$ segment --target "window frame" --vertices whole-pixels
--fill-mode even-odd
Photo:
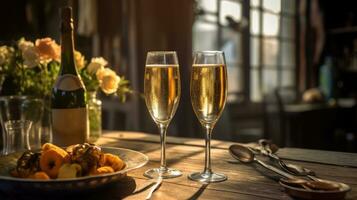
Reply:
[[[299,31],[298,22],[299,24],[298,13],[298,0],[294,0],[295,2],[294,13],[286,12],[283,7],[283,0],[280,1],[281,5],[281,9],[280,12],[275,12],[263,7],[263,0],[258,0],[259,5],[255,6],[250,5],[251,0],[216,0],[217,6],[217,12],[206,12],[207,15],[216,16],[216,21],[205,21],[201,19],[196,19],[203,22],[216,24],[217,28],[217,43],[214,45],[218,47],[222,46],[223,34],[223,28],[225,28],[220,22],[220,6],[223,1],[228,1],[240,3],[241,5],[242,20],[244,19],[248,21],[247,25],[239,31],[241,34],[241,52],[240,52],[242,59],[240,66],[243,76],[243,80],[241,83],[243,84],[242,91],[232,93],[237,96],[238,102],[230,102],[233,103],[263,103],[265,94],[264,87],[264,70],[274,70],[277,74],[277,82],[276,87],[278,88],[282,87],[283,81],[283,76],[284,72],[293,72],[295,79],[291,86],[297,90],[298,86],[299,70],[298,71],[299,66],[298,55],[299,40],[298,35]],[[276,39],[278,43],[278,54],[276,64],[273,68],[269,68],[269,65],[264,65],[264,39]],[[263,35],[264,13],[275,15],[279,16],[278,22],[279,26],[277,36]],[[293,53],[295,57],[292,66],[284,65],[283,60],[282,51],[283,43],[289,43],[294,45],[294,51]],[[253,91],[251,79],[253,69],[258,69],[258,82],[260,100],[254,101],[251,95]],[[259,46],[258,65],[251,66],[251,52],[252,44],[250,40],[254,38],[258,39]],[[288,37],[283,36],[283,31],[281,27],[282,25],[283,19],[293,20],[294,28],[294,36]],[[252,24],[250,21],[251,17],[251,12],[253,9],[258,11],[259,23],[259,34],[251,33],[250,29]]]
[[[259,0],[259,6],[251,6],[249,1],[244,2],[249,5],[249,12],[252,10],[257,10],[259,19],[259,33],[257,34],[251,33],[249,29],[249,42],[253,37],[258,39],[259,46],[258,65],[250,65],[245,69],[250,71],[254,69],[258,69],[258,84],[259,86],[261,99],[258,101],[253,101],[251,96],[249,95],[247,99],[251,102],[258,102],[260,103],[264,101],[264,70],[275,70],[277,74],[277,83],[276,87],[279,88],[283,87],[283,73],[287,71],[294,72],[295,81],[291,87],[294,87],[297,91],[298,77],[298,51],[297,47],[298,43],[297,30],[297,8],[298,0],[295,0],[295,7],[294,13],[285,12],[282,5],[280,12],[275,12],[270,10],[263,7],[263,0]],[[278,54],[276,64],[273,69],[264,63],[264,39],[276,39],[278,43],[279,47],[279,56]],[[264,21],[264,17],[262,16],[266,13],[274,15],[279,16],[279,27],[278,32],[276,36],[264,35],[263,31]],[[294,44],[294,53],[295,58],[292,65],[287,67],[283,63],[282,49],[283,43],[287,43]],[[281,27],[282,27],[282,21],[284,18],[289,19],[294,21],[295,27],[295,32],[293,37],[286,37],[282,35],[283,31]],[[249,86],[249,92],[252,92],[252,88]],[[281,0],[281,4],[285,0]],[[251,55],[249,51],[249,59]],[[246,84],[251,84],[250,82]],[[248,45],[251,46],[251,43]]]

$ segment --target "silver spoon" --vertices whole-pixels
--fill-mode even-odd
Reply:
[[[254,154],[250,149],[249,147],[246,147],[242,145],[240,145],[234,144],[236,145],[232,145],[229,147],[229,151],[233,158],[234,158],[244,163],[250,163],[255,162],[270,170],[271,170],[282,176],[291,179],[293,179],[296,178],[292,175],[283,171],[264,162],[256,158]]]
[[[289,183],[294,185],[298,185],[306,189],[311,190],[338,190],[340,186],[338,183],[334,183],[329,181],[321,180],[317,181],[313,180],[309,181],[304,179],[298,178],[277,168],[266,163],[256,158],[253,152],[247,147],[240,145],[235,144],[230,146],[229,149],[230,154],[236,159],[244,163],[250,163],[255,162],[272,171],[288,179],[284,179],[286,183]]]

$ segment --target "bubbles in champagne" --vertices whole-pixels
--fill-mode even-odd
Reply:
[[[206,64],[204,65],[194,65],[192,69],[191,86],[190,90],[191,96],[191,100],[194,111],[196,115],[202,124],[209,124],[214,123],[217,121],[221,114],[225,105],[227,94],[227,82],[226,77],[227,77],[225,65],[221,64],[212,64],[208,65]]]
[[[144,92],[145,96],[146,104],[150,113],[152,117],[156,123],[168,123],[172,118],[176,111],[179,101],[181,92],[180,83],[179,69],[178,65],[147,65],[145,69],[144,88]]]

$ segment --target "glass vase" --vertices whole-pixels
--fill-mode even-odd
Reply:
[[[92,91],[88,92],[88,113],[90,130],[89,131],[89,142],[91,143],[95,143],[102,134],[102,102],[101,100],[97,98],[97,92],[95,91]]]
[[[44,105],[43,108],[43,116],[41,122],[41,145],[45,143],[52,143],[52,121],[51,117],[52,117],[50,97],[48,96],[43,98]]]
[[[50,121],[48,113],[45,113],[46,103],[45,99],[28,96],[0,96],[0,140],[1,142],[0,147],[1,151],[0,155],[3,154],[5,155],[12,152],[11,150],[13,147],[8,145],[17,144],[9,141],[12,141],[6,130],[5,124],[8,122],[22,122],[27,121],[31,123],[31,127],[28,131],[27,136],[28,144],[30,149],[35,150],[40,149],[43,143],[50,142],[51,132],[46,128],[50,127]]]

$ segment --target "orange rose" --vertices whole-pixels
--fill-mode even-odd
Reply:
[[[48,38],[38,39],[35,41],[35,45],[39,54],[41,58],[41,60],[50,60],[52,59],[58,61],[60,60],[60,46],[53,40],[51,38],[47,37]]]
[[[83,55],[78,51],[75,50],[74,53],[74,58],[77,70],[79,71],[80,70],[83,68],[84,68],[85,64],[85,59]]]
[[[112,70],[108,68],[101,68],[97,71],[96,76],[100,84],[100,87],[104,93],[109,94],[111,94],[117,91],[119,82],[120,82],[120,77]]]

